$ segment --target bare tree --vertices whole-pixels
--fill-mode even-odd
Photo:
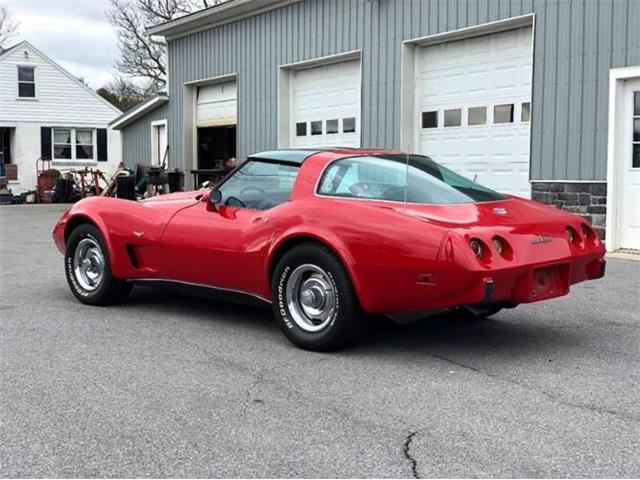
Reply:
[[[97,90],[98,94],[122,111],[127,111],[143,101],[147,98],[152,95],[149,85],[142,85],[121,76],[117,76],[113,81]]]
[[[19,26],[19,22],[13,20],[12,12],[5,7],[0,5],[0,45],[4,45],[7,41],[11,40],[16,33]]]
[[[168,21],[218,3],[225,0],[111,0],[111,8],[108,13],[111,23],[117,29],[119,46],[121,57],[115,66],[122,75],[144,79],[150,84],[153,90],[161,90],[166,83],[166,62],[164,45],[153,41],[146,33],[146,28],[152,25]]]

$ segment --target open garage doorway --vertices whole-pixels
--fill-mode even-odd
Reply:
[[[198,170],[227,170],[225,164],[229,159],[236,158],[236,145],[237,129],[236,125],[227,125],[229,126],[206,127],[197,128],[197,148]],[[199,175],[200,183],[207,180],[214,181],[221,175],[213,173],[211,174],[203,173]]]
[[[230,160],[236,158],[237,130],[237,85],[235,81],[226,82],[200,86],[197,93],[196,123],[196,149],[197,168],[193,172],[196,187],[207,181],[215,182],[219,180],[228,172],[230,165]]]

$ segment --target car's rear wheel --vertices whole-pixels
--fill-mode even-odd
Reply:
[[[67,281],[74,296],[82,303],[93,305],[106,305],[121,302],[128,296],[131,286],[122,280],[114,278],[111,272],[109,257],[102,235],[95,226],[88,224],[82,224],[74,229],[69,236],[67,243],[65,255],[65,269]]]
[[[347,272],[339,259],[328,248],[312,243],[307,243],[298,246],[286,253],[276,266],[272,281],[272,291],[274,315],[284,333],[290,341],[299,347],[310,350],[325,351],[336,349],[348,345],[356,340],[364,328],[364,316],[354,288]]]

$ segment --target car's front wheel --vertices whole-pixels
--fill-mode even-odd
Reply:
[[[276,266],[272,281],[272,291],[274,315],[284,333],[290,341],[299,347],[310,350],[325,351],[339,348],[356,341],[364,326],[364,317],[353,285],[345,268],[337,257],[326,247],[312,243],[297,246],[285,254]]]
[[[128,296],[131,288],[125,281],[114,278],[111,272],[109,257],[102,235],[95,226],[88,224],[82,224],[73,230],[68,238],[65,255],[65,267],[66,277],[70,288],[75,297],[82,303],[93,305],[106,305],[121,302]]]

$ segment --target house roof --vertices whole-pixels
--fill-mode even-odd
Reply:
[[[301,0],[227,0],[202,10],[147,28],[147,34],[162,36],[169,39],[178,38],[202,30],[218,26],[252,16],[296,2]]]
[[[162,92],[156,96],[142,103],[141,103],[127,111],[112,121],[109,125],[113,130],[121,130],[144,116],[168,102],[169,98],[166,93]]]
[[[12,51],[18,47],[20,45],[24,43],[29,43],[27,42],[20,42],[18,43],[6,48],[0,46],[0,60],[6,55],[7,55]]]
[[[82,82],[76,77],[26,40],[24,40],[0,52],[0,61],[1,61],[14,51],[20,48],[29,48],[44,60],[78,85],[86,90],[103,103],[111,108],[117,113],[122,113],[119,109],[113,105],[91,88]]]

